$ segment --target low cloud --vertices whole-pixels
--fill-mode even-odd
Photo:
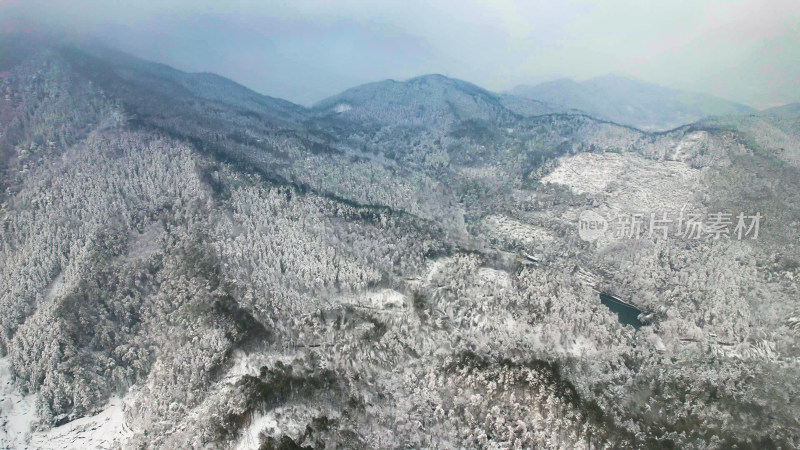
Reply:
[[[423,1],[385,2],[361,1],[324,2],[304,1],[149,1],[132,2],[0,0],[0,14],[8,18],[18,18],[102,41],[133,54],[190,71],[210,71],[229,77],[263,93],[306,104],[360,83],[388,78],[402,79],[425,73],[442,73],[497,90],[559,76],[583,79],[609,73],[624,73],[663,85],[708,93],[760,107],[800,101],[800,1],[691,1],[651,2],[613,0],[603,2]]]

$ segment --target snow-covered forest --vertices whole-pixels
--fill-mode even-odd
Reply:
[[[571,112],[544,110],[441,75],[359,86],[310,108],[259,95],[220,77],[184,73],[109,50],[36,44],[16,53],[0,74],[0,447],[85,446],[128,448],[791,448],[800,447],[800,145],[800,115],[757,115],[708,119],[663,133],[649,133]],[[641,239],[580,239],[578,216],[588,210],[604,215],[667,212],[757,211],[764,217],[758,239],[716,240],[645,234]],[[625,324],[600,300],[599,292],[615,295],[642,311],[640,328]]]

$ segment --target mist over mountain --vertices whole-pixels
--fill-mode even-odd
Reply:
[[[580,110],[595,117],[648,130],[666,130],[690,123],[711,116],[738,115],[755,113],[754,109],[744,105],[703,94],[692,93],[668,88],[622,76],[609,75],[580,82],[576,82],[570,79],[560,79],[531,86],[521,85],[509,91],[510,94],[551,104],[563,108]]]
[[[796,117],[800,116],[800,103],[793,103],[777,107],[769,108],[762,111],[760,114],[774,117],[785,118],[789,118]]]
[[[348,89],[309,108],[259,94],[217,74],[185,72],[98,46],[0,36],[0,448],[797,448],[800,444],[800,304],[800,125],[794,104],[756,114],[741,105],[619,78],[604,78],[585,83],[558,81],[502,95],[441,74],[373,83]],[[582,223],[589,211],[609,228],[587,240]]]

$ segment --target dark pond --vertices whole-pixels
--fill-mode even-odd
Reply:
[[[600,294],[601,303],[609,308],[613,312],[617,314],[620,323],[630,325],[637,329],[639,329],[644,323],[637,318],[642,311],[630,305],[623,303],[611,296],[606,294]]]

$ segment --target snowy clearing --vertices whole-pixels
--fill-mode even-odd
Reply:
[[[35,408],[35,395],[23,396],[12,380],[10,362],[7,357],[0,359],[0,448],[27,449],[55,448],[62,449],[107,449],[119,447],[134,432],[125,424],[124,413],[125,400],[118,397],[112,398],[104,409],[96,415],[75,420],[61,426],[42,431],[36,431],[37,420]]]
[[[564,185],[577,194],[602,195],[605,201],[611,209],[630,213],[637,211],[678,211],[686,205],[695,203],[694,192],[698,192],[702,171],[682,162],[670,161],[656,161],[629,154],[604,154],[582,153],[577,155],[560,158],[558,167],[541,180],[544,182]]]

